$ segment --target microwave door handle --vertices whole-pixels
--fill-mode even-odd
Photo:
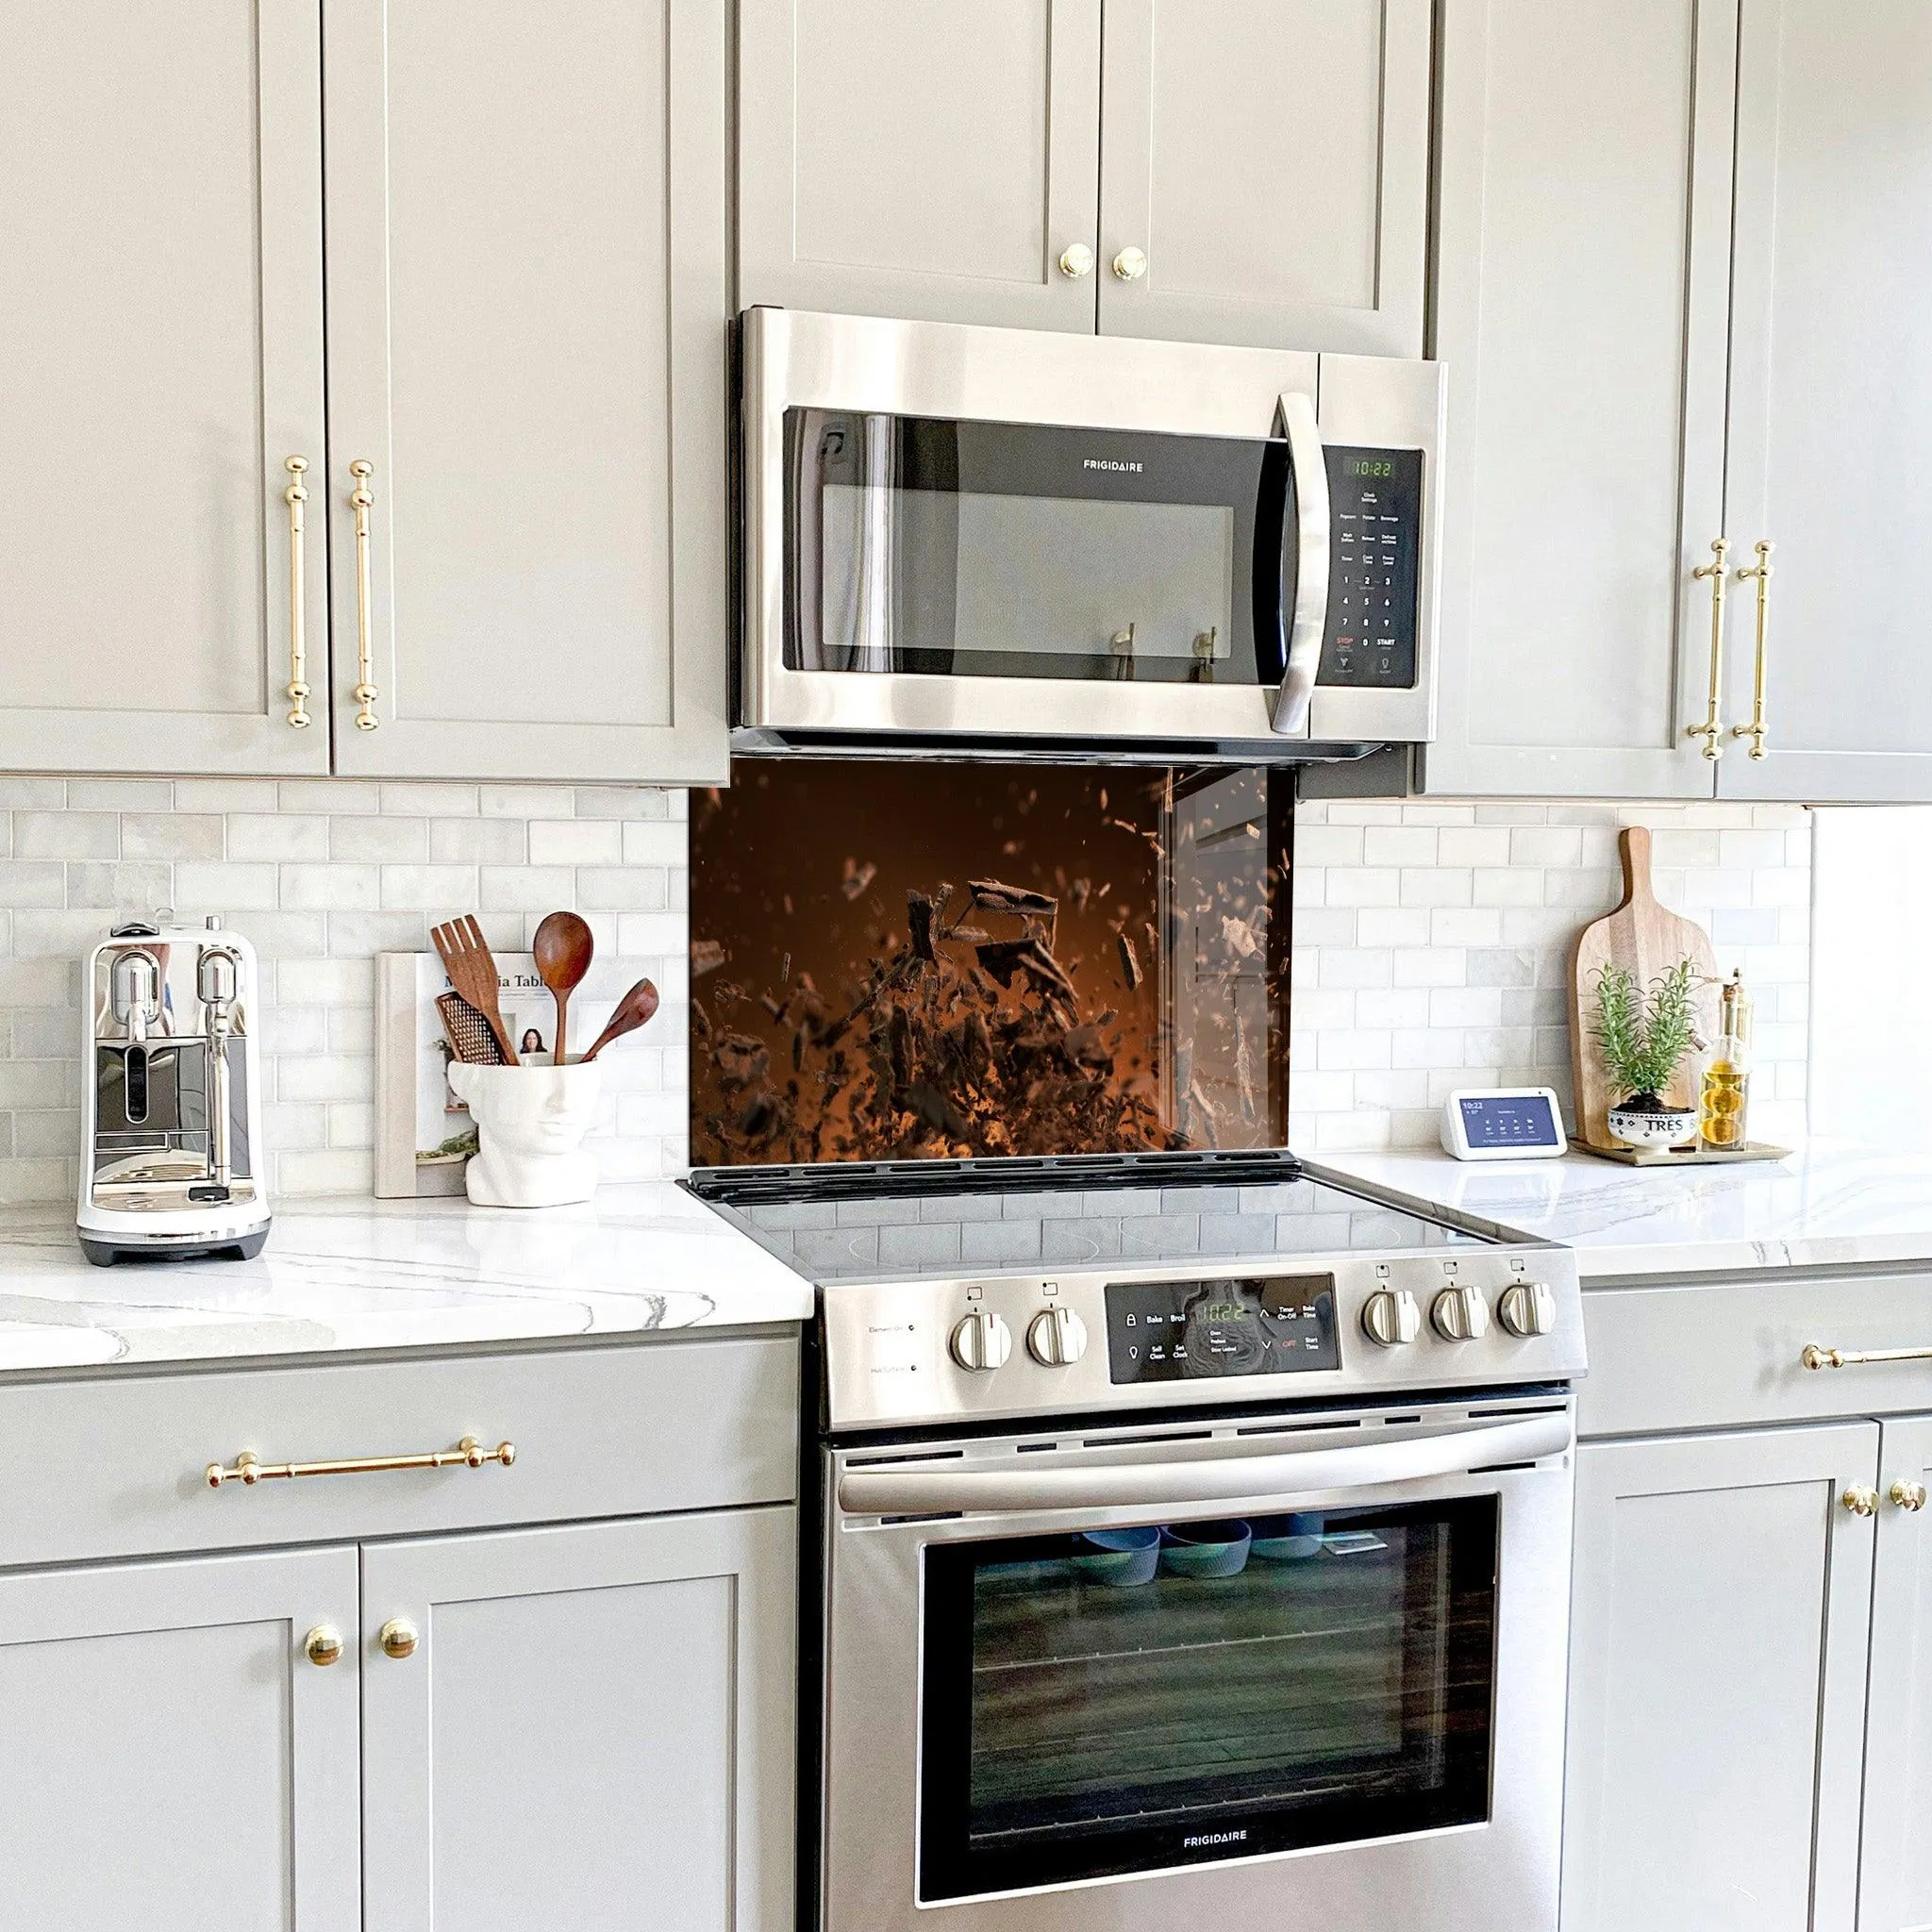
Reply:
[[[1281,736],[1307,736],[1309,730],[1310,709],[1327,619],[1331,519],[1325,456],[1312,401],[1302,392],[1284,392],[1278,397],[1277,415],[1285,429],[1295,489],[1298,558],[1292,611],[1283,613],[1285,673],[1273,708],[1272,730]]]
[[[1300,1495],[1466,1474],[1490,1466],[1530,1462],[1568,1452],[1574,1441],[1569,1413],[1553,1414],[1383,1443],[1335,1446],[1288,1453],[1212,1457],[1173,1461],[1018,1469],[848,1471],[840,1477],[837,1501],[848,1514],[870,1516],[1208,1505],[1246,1507],[1278,1507]]]

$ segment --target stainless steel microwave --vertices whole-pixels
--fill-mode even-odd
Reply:
[[[1444,387],[1439,364],[1393,358],[1184,344],[753,308],[740,320],[738,476],[743,550],[734,703],[739,746],[929,751],[1267,758],[1341,756],[1432,736]]]

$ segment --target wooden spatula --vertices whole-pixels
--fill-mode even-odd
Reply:
[[[623,997],[604,1028],[583,1058],[584,1062],[593,1061],[603,1048],[616,1039],[643,1025],[655,1015],[659,1004],[658,991],[647,977],[636,983]]]
[[[499,979],[494,961],[475,917],[466,916],[433,928],[432,941],[455,991],[485,1018],[502,1051],[505,1064],[515,1066],[519,1061],[502,1017],[499,999]]]
[[[1630,972],[1646,996],[1654,979],[1688,957],[1703,984],[1696,991],[1700,1031],[1708,1039],[1716,1037],[1716,958],[1709,936],[1691,920],[1666,910],[1654,896],[1651,874],[1652,840],[1649,829],[1632,825],[1621,833],[1625,898],[1617,909],[1583,929],[1571,960],[1571,1025],[1577,1136],[1591,1146],[1608,1149],[1619,1145],[1607,1129],[1607,1108],[1624,1096],[1609,1092],[1594,1038],[1598,979],[1603,965],[1615,964]],[[1695,1068],[1687,1062],[1662,1097],[1673,1105],[1694,1106]]]

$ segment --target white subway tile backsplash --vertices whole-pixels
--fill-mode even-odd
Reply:
[[[283,812],[230,815],[226,821],[226,858],[235,860],[324,860],[330,858],[330,821],[326,816],[311,813]]]
[[[528,859],[532,865],[613,865],[623,858],[623,825],[616,821],[537,820],[528,824]]]

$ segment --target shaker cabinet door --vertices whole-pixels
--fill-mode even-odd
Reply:
[[[0,1575],[0,1924],[57,1932],[358,1932],[357,1558],[354,1549],[325,1549]],[[318,1626],[333,1630],[341,1649],[325,1667],[310,1661],[304,1641]]]
[[[1751,1932],[1852,1932],[1857,1875],[1861,1740],[1875,1522],[1844,1507],[1847,1489],[1870,1489],[1878,1466],[1879,1428],[1859,1424],[1583,1444],[1578,1453],[1563,1871],[1563,1932],[1634,1932],[1634,1927],[1751,1928]]]
[[[316,486],[331,523],[337,770],[347,774],[685,782],[725,776],[727,48],[726,0],[579,0],[564,16],[525,0],[325,0],[330,465]]]
[[[1107,0],[1102,120],[1099,326],[1104,334],[1414,357],[1422,354],[1427,219],[1431,16],[1428,0]]]
[[[1870,0],[1850,10],[1828,0],[1743,0],[1739,69],[1737,224],[1729,454],[1729,522],[1734,565],[1752,568],[1760,540],[1774,544],[1764,649],[1765,757],[1754,759],[1735,736],[1722,766],[1720,792],[1730,797],[1858,802],[1932,800],[1932,680],[1926,679],[1920,556],[1932,509],[1932,10],[1916,0]],[[1734,620],[1724,718],[1727,728],[1751,725],[1756,693],[1755,580],[1733,581]]]
[[[1932,1923],[1932,1838],[1925,1826],[1932,1810],[1932,1504],[1919,1499],[1932,1491],[1932,1418],[1920,1416],[1885,1423],[1879,1466],[1879,1503],[1866,1747],[1865,1792],[1857,1932],[1920,1932]]]
[[[738,304],[1089,332],[1094,328],[1102,0],[740,0],[739,220]]]
[[[6,634],[0,659],[0,769],[167,773],[323,773],[328,770],[325,536],[318,498],[324,465],[321,104],[318,0],[199,0],[191,8],[127,6],[123,0],[0,0],[0,567]],[[302,555],[291,555],[288,458],[308,463]],[[291,682],[312,685],[307,727],[291,727]],[[296,679],[297,625],[307,652],[307,678]]]
[[[1449,366],[1439,738],[1423,754],[1424,789],[1435,794],[1709,798],[1714,770],[1686,728],[1706,719],[1710,683],[1710,584],[1692,575],[1723,533],[1725,373],[1737,0],[1459,0],[1441,10],[1440,171],[1433,353]]]
[[[424,1540],[364,1548],[363,1579],[366,1932],[791,1932],[793,1902],[795,1514],[787,1507]]]

